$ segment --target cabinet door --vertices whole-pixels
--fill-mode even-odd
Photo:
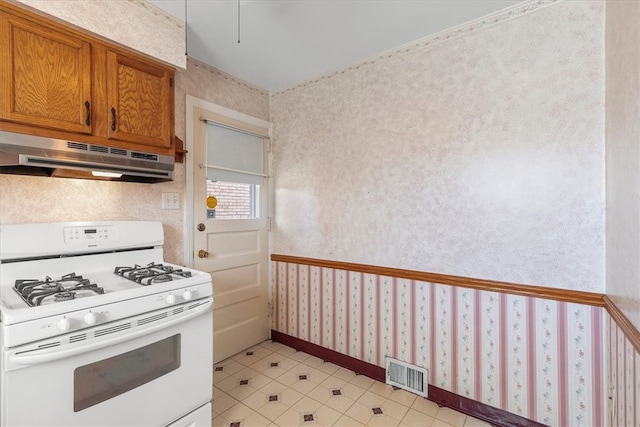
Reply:
[[[0,111],[0,119],[45,128],[88,134],[92,133],[91,118],[91,44],[79,39],[68,33],[23,19],[8,13],[0,12]]]
[[[109,50],[107,56],[108,129],[108,138],[156,147],[170,148],[172,143],[172,131],[174,94],[172,84],[172,74],[165,68],[155,66]]]

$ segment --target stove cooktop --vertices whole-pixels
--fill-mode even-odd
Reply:
[[[16,280],[14,287],[16,291],[29,306],[39,306],[64,301],[74,300],[78,296],[91,296],[104,294],[104,289],[75,273],[70,273],[56,279],[46,276],[43,280],[33,279],[20,279]]]

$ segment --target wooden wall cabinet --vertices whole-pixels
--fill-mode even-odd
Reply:
[[[27,133],[170,155],[174,155],[174,69],[141,55],[14,6],[0,1],[0,104],[0,130]]]

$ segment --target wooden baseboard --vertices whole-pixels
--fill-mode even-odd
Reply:
[[[447,391],[429,384],[428,389],[429,399],[441,406],[445,406],[479,419],[498,427],[545,427],[545,425],[465,397]],[[281,343],[295,349],[351,370],[358,374],[364,375],[385,383],[386,377],[385,369],[369,363],[301,339],[283,333],[272,329],[271,334],[272,341]]]

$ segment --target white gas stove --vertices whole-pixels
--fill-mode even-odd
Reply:
[[[211,276],[207,273],[163,262],[163,231],[161,223],[133,221],[6,225],[0,227],[0,339],[3,355],[0,361],[0,425],[147,425],[152,426],[211,425],[210,402],[211,397],[212,331],[211,315],[212,293]],[[37,412],[27,409],[33,400],[46,403]],[[41,386],[42,377],[55,386],[53,391]],[[189,389],[173,394],[188,383]]]

